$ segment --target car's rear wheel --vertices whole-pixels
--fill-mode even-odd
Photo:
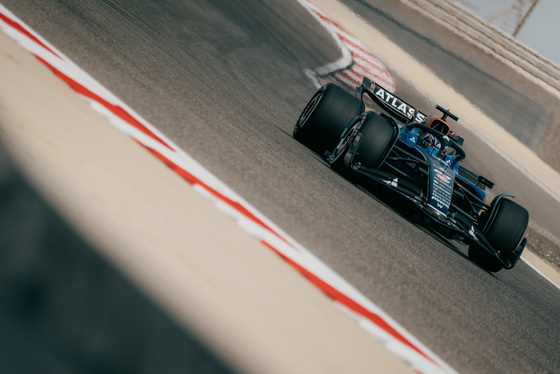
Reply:
[[[358,163],[369,168],[378,168],[385,158],[398,134],[398,128],[381,115],[373,112],[368,112],[364,118],[364,122],[360,131],[360,137],[359,144],[354,155],[352,163],[354,164]]]
[[[500,199],[497,203],[496,213],[491,218],[487,225],[485,232],[485,236],[494,249],[498,251],[501,259],[507,263],[514,263],[516,254],[516,250],[523,239],[529,220],[529,214],[527,210],[518,204],[508,199]],[[475,262],[485,269],[492,272],[497,272],[503,268],[501,262],[483,248],[472,244],[469,248],[469,257]]]
[[[306,106],[298,119],[293,131],[293,137],[300,142],[321,156],[327,151],[332,151],[337,144],[344,130],[352,119],[362,111],[362,105],[361,101],[339,87],[333,84],[327,84],[319,89]]]

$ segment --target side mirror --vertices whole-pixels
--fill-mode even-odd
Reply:
[[[491,189],[493,188],[495,184],[493,182],[482,176],[478,176],[477,181],[487,187]]]

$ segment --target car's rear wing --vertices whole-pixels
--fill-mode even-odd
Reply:
[[[357,87],[358,93],[363,103],[363,95],[364,93],[378,105],[383,108],[406,124],[414,122],[422,123],[427,116],[427,115],[423,113],[400,98],[396,96],[378,84],[364,76],[361,86]],[[461,146],[463,143],[463,138],[452,132],[450,132],[448,137]]]
[[[371,99],[382,108],[386,109],[391,114],[395,116],[407,125],[413,121],[422,122],[427,116],[387,90],[380,85],[374,82],[368,78],[364,77],[361,85],[358,89],[360,95],[366,94]]]

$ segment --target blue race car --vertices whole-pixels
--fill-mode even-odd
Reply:
[[[320,88],[307,105],[298,119],[293,131],[294,138],[324,158],[332,168],[364,187],[368,185],[384,186],[405,198],[411,205],[407,212],[446,238],[469,244],[468,257],[485,270],[492,272],[513,268],[519,259],[527,241],[525,234],[529,219],[527,210],[510,199],[514,195],[500,194],[487,204],[486,188],[492,188],[494,183],[462,167],[460,163],[466,156],[462,148],[463,139],[451,131],[447,119],[459,120],[454,114],[438,105],[437,109],[442,112],[442,117],[428,116],[408,104],[368,78],[364,78],[354,96],[334,84],[328,84]],[[383,110],[379,114],[366,109],[365,100],[370,100]]]

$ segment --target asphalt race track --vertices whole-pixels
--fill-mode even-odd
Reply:
[[[74,1],[58,0],[1,0],[3,4],[153,124],[279,226],[333,268],[460,373],[552,373],[560,371],[560,291],[521,261],[513,270],[490,275],[466,258],[466,247],[439,240],[331,171],[320,159],[290,137],[296,117],[316,89],[302,71],[334,60],[340,56],[328,33],[295,1],[216,0],[139,2],[132,0]],[[521,126],[509,130],[534,147],[546,132],[546,108],[485,71],[480,59],[475,64],[464,57],[477,54],[466,46],[458,54],[455,40],[423,25],[413,25],[414,15],[389,1],[345,1],[429,67],[465,90],[487,113],[496,108],[499,123],[512,123],[511,118],[540,115],[540,130],[527,133]],[[467,165],[497,183],[496,192],[511,192],[529,209],[533,221],[552,232],[560,232],[558,203],[472,135],[464,132]],[[397,94],[426,111],[434,106],[395,72]],[[460,69],[461,74],[452,74],[448,68]],[[507,100],[509,110],[502,109]]]

